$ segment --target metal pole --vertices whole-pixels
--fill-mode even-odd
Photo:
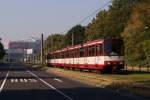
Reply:
[[[43,34],[41,34],[41,61],[43,65]]]
[[[72,33],[72,47],[74,44],[74,33]]]
[[[50,45],[51,49],[51,53],[52,52],[54,51],[53,44],[53,33],[51,36],[51,47]]]

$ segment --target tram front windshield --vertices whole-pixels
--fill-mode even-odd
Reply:
[[[104,47],[105,56],[122,56],[123,54],[123,50],[124,52],[123,47],[123,40],[105,40],[104,44],[105,42]]]

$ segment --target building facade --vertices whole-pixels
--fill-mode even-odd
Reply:
[[[5,59],[8,61],[18,62],[19,61],[27,61],[32,60],[39,59],[40,54],[41,50],[41,42],[42,41],[38,40],[32,38],[30,39],[18,41],[10,41],[8,45],[8,49],[6,50],[6,54]]]

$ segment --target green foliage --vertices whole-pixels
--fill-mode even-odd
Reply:
[[[93,19],[92,23],[88,25],[87,29],[86,27],[87,40],[93,40],[104,37],[104,32],[105,34],[104,30],[106,19],[107,13],[108,12],[104,10],[100,12],[99,12],[96,17],[97,18]]]
[[[44,51],[46,55],[48,52],[60,49],[64,47],[64,35],[62,34],[51,34],[53,35],[49,35],[49,37],[45,40],[44,47]]]
[[[5,53],[4,47],[3,46],[1,42],[0,43],[0,59],[2,59],[4,57]]]
[[[125,44],[125,48],[126,60],[127,60],[129,64],[131,64],[139,66],[147,66],[145,65],[150,64],[150,33],[150,29],[149,24],[150,26],[150,20],[149,22],[150,17],[149,13],[150,11],[149,6],[150,2],[143,2],[143,3],[136,5],[133,9],[132,15],[130,19],[129,18],[128,23],[122,34],[122,35],[124,38]]]
[[[95,19],[93,19],[92,23],[88,25],[88,26],[87,30],[86,28],[87,40],[92,40],[100,38],[110,37],[114,37],[119,38],[121,37],[121,31],[122,33],[132,12],[132,7],[137,3],[141,1],[139,0],[113,0],[112,4],[107,11],[105,10],[99,12]]]
[[[145,63],[146,63],[150,64],[150,40],[147,40],[143,42],[143,48],[144,46],[143,50],[146,56],[145,59]]]
[[[85,36],[85,28],[84,27],[80,25],[77,25],[75,26],[71,29],[69,30],[65,36],[65,41],[64,42],[65,46],[69,46],[72,45],[72,33],[74,38],[74,40],[73,38],[74,42],[74,45],[80,44],[84,42]]]

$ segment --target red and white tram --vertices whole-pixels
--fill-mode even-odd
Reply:
[[[55,52],[50,52],[47,57],[47,64],[50,66],[54,66],[70,68],[74,68],[94,70],[107,70],[111,71],[123,69],[124,67],[124,58],[123,53],[124,55],[124,50],[123,41],[120,39],[100,39],[98,40],[92,41],[82,44],[69,47],[65,48],[61,50],[53,51]]]

